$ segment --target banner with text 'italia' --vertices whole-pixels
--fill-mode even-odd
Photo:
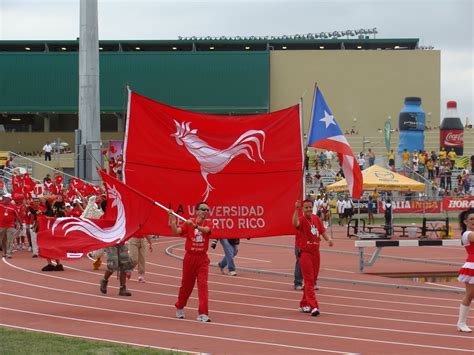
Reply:
[[[124,150],[124,179],[127,184],[186,218],[195,217],[195,204],[205,200],[210,206],[209,218],[213,221],[213,238],[249,238],[294,234],[291,219],[301,186],[302,174],[302,154],[299,109],[297,105],[274,113],[244,116],[209,115],[182,110],[159,103],[132,92],[129,98],[129,111]],[[166,210],[155,212],[141,231],[152,234],[171,235]]]

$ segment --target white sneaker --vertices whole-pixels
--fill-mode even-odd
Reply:
[[[319,308],[314,308],[311,312],[311,316],[316,316],[320,315],[320,313],[318,309]]]
[[[463,332],[467,332],[469,333],[473,331],[467,326],[467,324],[463,323],[465,324],[459,324],[458,322],[457,327],[458,331]]]
[[[229,274],[229,276],[236,276],[237,275],[236,271],[230,271]]]
[[[210,317],[209,319],[208,315],[204,314],[200,314],[199,316],[198,314],[197,320],[201,322],[211,322]]]
[[[300,307],[299,310],[300,312],[305,313],[311,313],[311,309],[310,306],[303,306],[305,307]]]
[[[185,318],[185,314],[184,309],[177,309],[176,312],[176,317],[180,319],[184,319]]]
[[[138,282],[142,283],[146,283],[146,282],[143,276],[139,276],[138,278]]]

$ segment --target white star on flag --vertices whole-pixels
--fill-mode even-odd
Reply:
[[[319,120],[325,122],[326,128],[328,128],[330,124],[332,124],[336,125],[335,120],[334,122],[334,117],[333,115],[329,115],[327,111],[324,111],[324,117],[321,119]]]

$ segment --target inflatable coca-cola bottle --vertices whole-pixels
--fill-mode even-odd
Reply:
[[[446,115],[443,120],[440,127],[440,149],[444,148],[448,153],[452,147],[458,156],[462,156],[463,152],[464,138],[463,140],[464,127],[459,116],[457,112],[457,105],[456,101],[447,101],[447,110]]]

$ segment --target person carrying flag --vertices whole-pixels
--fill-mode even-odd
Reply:
[[[296,201],[292,222],[297,231],[296,238],[296,246],[299,251],[299,256],[300,266],[304,282],[303,295],[300,304],[300,310],[305,313],[311,313],[311,316],[317,316],[320,314],[319,307],[315,292],[315,282],[318,276],[320,267],[320,240],[321,236],[327,241],[330,247],[334,245],[331,237],[327,235],[326,231],[320,219],[317,215],[312,214],[313,204],[311,200],[307,199],[303,201],[302,210],[302,217],[297,216],[301,206],[300,201]]]
[[[196,205],[196,216],[195,220],[191,219],[186,220],[184,224],[178,227],[176,223],[176,217],[173,211],[169,210],[170,225],[174,235],[186,237],[185,248],[186,252],[183,261],[182,280],[176,305],[176,317],[181,319],[185,317],[184,309],[192,292],[197,278],[199,300],[198,315],[197,320],[201,322],[209,322],[211,321],[208,315],[208,274],[210,261],[207,254],[211,232],[212,222],[206,219],[209,212],[209,205],[205,202],[201,202]]]

